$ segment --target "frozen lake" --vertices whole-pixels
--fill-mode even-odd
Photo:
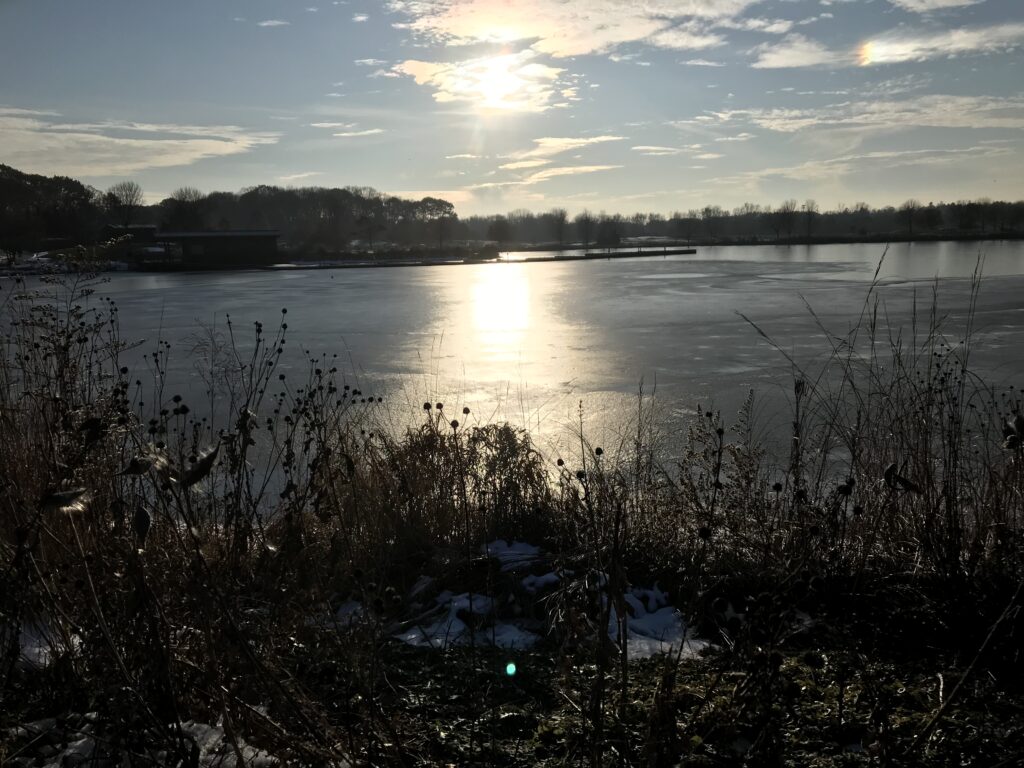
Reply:
[[[246,340],[256,319],[273,330],[286,306],[290,353],[284,361],[297,376],[305,374],[299,347],[315,353],[337,353],[347,381],[369,393],[386,395],[391,411],[416,417],[421,402],[442,400],[454,410],[468,404],[476,417],[506,419],[552,434],[579,422],[581,400],[586,427],[601,441],[605,428],[623,426],[634,411],[641,381],[670,419],[701,402],[733,412],[751,388],[773,407],[764,408],[767,419],[788,417],[776,407],[791,389],[791,366],[736,313],[742,312],[779,342],[798,362],[812,366],[823,359],[828,346],[803,302],[807,302],[831,331],[846,332],[862,310],[868,287],[884,249],[875,245],[699,248],[696,255],[553,263],[510,263],[414,268],[218,273],[114,274],[101,291],[118,301],[125,339],[145,340],[140,352],[152,352],[158,337],[171,343],[171,387],[198,397],[203,389],[190,358],[191,337],[203,325],[222,329],[229,313],[239,336]],[[971,276],[979,254],[984,256],[984,276],[976,321],[975,368],[996,384],[1024,383],[1024,242],[898,244],[890,247],[881,269],[879,295],[894,326],[908,324],[914,298],[925,309],[936,285],[951,337],[958,337],[970,298]]]

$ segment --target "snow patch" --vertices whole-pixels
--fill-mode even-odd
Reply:
[[[518,568],[527,566],[539,560],[540,548],[524,542],[507,542],[501,538],[490,543],[481,546],[481,551],[488,556],[497,560],[501,565],[500,572],[507,572]]]
[[[521,581],[522,586],[527,593],[531,594],[535,594],[547,587],[557,585],[560,581],[559,575],[553,572],[550,572],[542,575],[531,575],[524,577]]]
[[[686,658],[694,657],[709,645],[707,641],[696,639],[687,628],[679,611],[668,603],[668,595],[656,586],[652,589],[632,588],[623,596],[626,607],[626,634],[627,656],[631,659],[646,659],[658,654],[679,653]],[[618,615],[613,605],[610,615],[608,628],[609,636],[617,642],[619,638]]]
[[[456,594],[446,590],[435,599],[437,607],[432,613],[432,617],[438,617],[431,621],[424,621],[394,635],[396,639],[415,647],[429,647],[437,649],[466,645],[472,642],[506,648],[529,648],[540,639],[537,635],[519,626],[509,623],[497,622],[489,626],[478,626],[473,632],[465,620],[471,617],[487,617],[494,611],[494,600],[486,595],[467,593]]]

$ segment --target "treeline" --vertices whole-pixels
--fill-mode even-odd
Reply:
[[[451,202],[432,197],[412,200],[386,195],[366,186],[341,188],[256,186],[236,192],[206,192],[183,186],[156,205],[145,205],[142,187],[128,180],[101,191],[68,177],[32,175],[0,164],[0,250],[12,255],[98,240],[108,226],[155,225],[167,230],[275,229],[280,232],[282,249],[309,255],[416,247],[442,248],[456,241],[489,241],[503,246],[611,246],[639,238],[659,238],[691,243],[800,242],[893,239],[1021,236],[1024,232],[1024,202],[980,200],[922,204],[910,199],[898,207],[871,208],[865,202],[823,211],[814,200],[788,200],[775,207],[748,203],[732,210],[711,205],[666,216],[658,213],[637,213],[630,216],[583,211],[572,217],[561,207],[540,214],[520,209],[504,215],[458,217]]]
[[[484,239],[511,244],[569,244],[611,246],[641,238],[663,238],[691,243],[806,242],[894,239],[1016,237],[1024,235],[1024,201],[1007,202],[980,200],[923,204],[911,198],[898,207],[871,208],[866,202],[825,211],[812,199],[801,203],[791,199],[776,206],[747,203],[730,211],[716,205],[665,215],[657,213],[637,213],[630,216],[584,211],[570,219],[563,208],[538,214],[522,209],[503,215],[467,218],[460,223],[468,239]]]
[[[240,191],[204,193],[192,187],[182,187],[156,205],[145,205],[142,187],[128,180],[102,191],[70,178],[33,175],[0,164],[0,250],[13,254],[42,250],[75,243],[91,243],[102,237],[108,226],[156,225],[165,231],[273,229],[280,231],[282,247],[298,251],[344,252],[355,246],[372,249],[384,242],[406,246],[445,246],[452,238],[458,220],[451,202],[432,197],[413,200],[385,195],[366,187],[324,188],[319,187],[289,188],[262,185]]]

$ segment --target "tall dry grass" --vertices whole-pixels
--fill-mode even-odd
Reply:
[[[279,366],[288,332],[285,314],[273,331],[258,324],[245,337],[231,325],[207,352],[216,365],[207,378],[217,414],[165,389],[166,346],[144,353],[155,383],[146,385],[121,364],[130,343],[121,334],[116,304],[100,298],[101,280],[95,274],[75,273],[12,287],[4,301],[9,316],[0,357],[0,612],[0,690],[13,718],[41,715],[54,705],[100,712],[109,725],[109,754],[140,754],[154,740],[184,760],[194,748],[175,725],[186,719],[221,722],[240,756],[242,736],[282,757],[317,764],[353,758],[396,763],[409,757],[385,707],[383,650],[394,626],[405,618],[409,591],[424,573],[483,592],[491,577],[479,547],[498,537],[543,543],[565,579],[544,606],[555,651],[593,660],[581,717],[594,739],[588,762],[600,765],[624,713],[631,677],[623,621],[630,584],[661,580],[700,629],[761,664],[806,594],[835,594],[839,607],[881,600],[985,599],[998,606],[1021,577],[1022,452],[1024,425],[1018,400],[1000,396],[970,373],[971,327],[949,338],[934,304],[907,329],[890,328],[873,286],[856,329],[840,336],[822,329],[830,360],[817,372],[795,368],[790,451],[781,458],[754,439],[752,398],[731,424],[717,412],[701,412],[689,425],[685,453],[676,466],[660,459],[641,397],[637,433],[611,454],[581,438],[579,453],[566,463],[541,456],[526,433],[507,425],[476,424],[472,414],[429,402],[399,435],[380,426],[382,399],[346,384],[328,358],[309,356],[299,381]],[[54,661],[41,670],[26,669],[17,659],[24,632],[45,634]],[[356,632],[321,631],[351,598],[364,607]],[[756,634],[724,616],[723,605],[752,617],[767,604],[782,605]],[[603,632],[615,615],[619,634]]]

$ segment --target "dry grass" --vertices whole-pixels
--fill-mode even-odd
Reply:
[[[947,340],[935,308],[903,335],[888,325],[872,293],[856,330],[841,337],[822,331],[832,357],[820,372],[795,371],[791,452],[779,462],[752,438],[750,404],[730,426],[717,412],[695,417],[680,466],[662,463],[644,425],[613,457],[583,441],[572,466],[551,464],[534,449],[528,434],[507,425],[471,425],[472,416],[430,402],[400,435],[380,427],[380,400],[343,384],[329,359],[310,357],[300,382],[282,374],[278,364],[289,332],[284,317],[272,333],[258,325],[244,342],[230,326],[221,342],[211,336],[209,381],[224,428],[214,428],[215,415],[163,390],[164,346],[147,354],[154,385],[129,380],[115,305],[95,298],[96,278],[78,274],[46,280],[38,291],[16,286],[5,299],[10,318],[0,362],[0,573],[0,683],[9,725],[60,709],[101,713],[110,755],[136,754],[156,740],[176,760],[188,760],[193,748],[175,726],[186,719],[222,723],[238,757],[246,740],[286,760],[310,763],[410,764],[420,758],[422,720],[408,720],[388,675],[402,675],[388,636],[408,616],[410,588],[424,573],[463,589],[487,591],[497,577],[479,555],[481,544],[499,537],[532,541],[555,553],[563,585],[542,607],[552,638],[549,655],[572,680],[562,691],[589,746],[572,753],[573,762],[660,765],[686,751],[703,756],[726,720],[743,731],[749,760],[782,761],[793,652],[806,673],[864,687],[872,658],[915,658],[911,643],[940,670],[985,667],[997,687],[1021,670],[1007,638],[1020,629],[1016,609],[1021,575],[1022,447],[1018,401],[998,397],[970,374],[970,328]],[[595,629],[624,614],[628,585],[657,579],[676,595],[677,604],[720,648],[720,667],[710,670],[702,700],[685,718],[670,659],[637,711],[635,670],[617,639]],[[53,663],[39,671],[18,664],[20,631],[42,627],[54,650]],[[891,743],[869,722],[864,732],[890,756],[924,753],[946,707],[910,741]],[[349,598],[366,607],[353,632],[322,624]],[[817,662],[818,647],[842,648],[844,664]],[[796,633],[797,616],[811,614],[817,630]],[[720,694],[730,674],[746,681],[729,697]],[[470,707],[485,711],[493,704],[482,687]],[[479,672],[481,655],[475,650],[457,662]]]

